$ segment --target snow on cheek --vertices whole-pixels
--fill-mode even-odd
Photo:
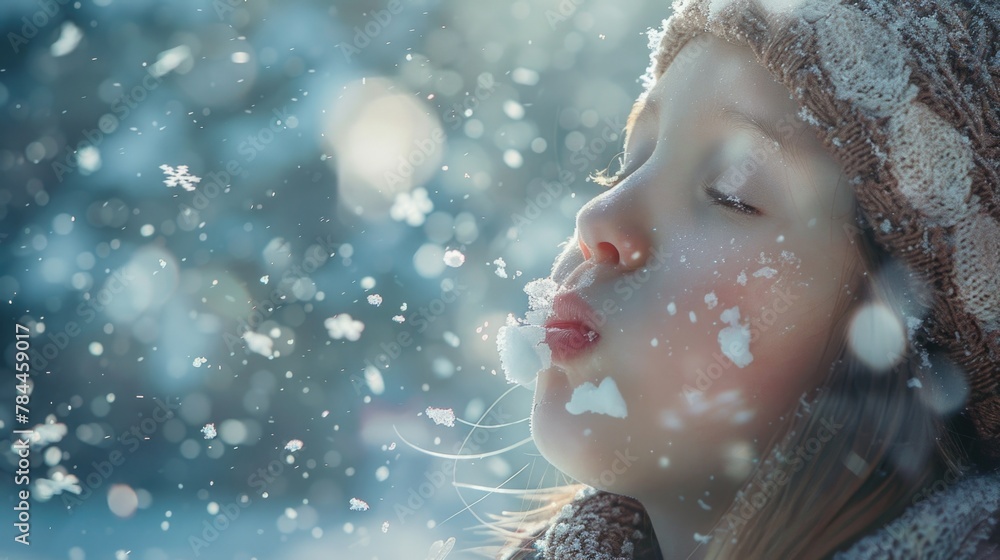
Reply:
[[[751,335],[748,325],[739,323],[740,313],[738,305],[722,312],[720,320],[730,325],[719,331],[718,339],[722,353],[738,367],[743,368],[750,364],[754,359],[749,349]]]
[[[586,382],[575,389],[570,400],[566,405],[567,412],[577,415],[587,412],[607,415],[618,418],[627,418],[627,406],[613,379],[609,377],[601,381],[600,385],[595,387],[592,383]]]
[[[763,277],[768,279],[772,278],[777,274],[777,270],[773,268],[765,266],[766,267],[762,267],[753,273],[753,276],[757,278]]]

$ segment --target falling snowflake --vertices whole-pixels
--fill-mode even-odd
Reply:
[[[168,165],[164,164],[159,167],[164,173],[167,178],[164,180],[164,184],[169,187],[173,187],[180,186],[186,190],[191,191],[195,190],[195,184],[200,182],[201,178],[188,173],[188,165],[180,165],[175,169]]]
[[[348,314],[342,313],[326,319],[323,324],[327,328],[329,336],[334,339],[345,339],[349,341],[358,341],[365,327],[364,323],[354,319]]]
[[[378,294],[372,294],[367,296],[367,301],[370,305],[378,307],[382,304],[383,300],[382,296]]]
[[[389,523],[388,521],[384,521],[381,528],[383,533],[387,533],[389,529]]]
[[[417,188],[410,192],[404,192],[396,195],[393,205],[390,209],[390,215],[395,221],[405,222],[409,225],[414,227],[423,225],[426,215],[433,211],[434,207],[433,202],[428,198],[426,189],[422,188]]]
[[[392,317],[392,320],[397,323],[401,323],[405,322],[405,317],[402,315],[396,315]]]
[[[447,266],[455,268],[461,267],[465,261],[465,255],[460,251],[452,249],[445,252],[443,261]]]
[[[58,470],[51,475],[52,479],[40,478],[36,479],[34,483],[34,491],[31,497],[36,498],[40,501],[47,501],[53,496],[68,492],[79,495],[82,491],[78,478],[72,474],[66,474]]]
[[[46,423],[37,425],[32,429],[32,433],[28,438],[30,445],[34,446],[43,447],[51,443],[58,443],[69,432],[66,424],[55,421],[56,417],[50,414],[46,419]],[[17,449],[12,445],[11,449],[17,454]]]
[[[274,342],[272,338],[264,334],[257,333],[252,331],[247,331],[241,336],[247,344],[248,350],[266,357],[273,357],[273,346]]]
[[[493,264],[497,266],[495,273],[498,277],[503,278],[508,278],[508,275],[506,271],[506,264],[503,258],[498,258],[493,261]]]
[[[296,452],[300,450],[304,447],[304,443],[300,440],[296,439],[292,439],[286,443],[284,449],[292,453]]]
[[[368,511],[370,508],[369,504],[363,500],[356,498],[350,498],[350,511]]]
[[[217,432],[214,423],[209,423],[201,428],[201,431],[204,435],[204,439],[209,439],[207,440],[213,439],[217,436]]]
[[[428,407],[425,412],[428,417],[435,422],[436,425],[444,425],[448,427],[454,427],[455,423],[455,415],[453,409],[445,409],[430,407]]]
[[[192,363],[193,367],[199,368],[200,367],[207,362],[207,358],[203,357],[196,357]]]
[[[260,283],[267,285],[269,281],[269,275],[263,275],[260,279]]]

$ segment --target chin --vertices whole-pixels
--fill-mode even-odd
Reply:
[[[540,373],[535,390],[534,404],[531,417],[531,432],[537,448],[546,460],[563,473],[579,482],[604,490],[620,493],[627,492],[628,480],[639,458],[633,449],[637,448],[622,441],[627,430],[620,420],[593,414],[575,415],[568,412],[565,407],[573,391],[566,376],[559,368],[551,368]]]

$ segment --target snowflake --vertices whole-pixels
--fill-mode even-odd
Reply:
[[[266,357],[273,357],[273,346],[274,342],[272,338],[264,334],[257,333],[252,331],[247,331],[241,336],[247,344],[248,350]]]
[[[447,266],[456,268],[460,267],[464,264],[465,260],[465,255],[460,251],[455,249],[447,251],[444,255],[444,262]]]
[[[436,425],[444,425],[448,427],[454,427],[455,423],[455,415],[453,409],[445,409],[428,407],[425,412],[428,417],[435,422]]]
[[[404,221],[409,225],[414,227],[423,225],[426,215],[430,213],[434,208],[433,202],[428,197],[426,189],[422,188],[417,188],[411,192],[404,192],[396,195],[393,205],[390,209],[390,215],[394,220],[402,222]]]
[[[389,523],[388,521],[384,521],[381,528],[383,533],[387,533],[389,529]]]
[[[37,425],[32,429],[32,433],[28,438],[30,445],[34,446],[43,447],[51,443],[56,443],[62,440],[68,432],[67,424],[56,422],[56,416],[50,414],[46,419],[46,423]],[[17,449],[12,445],[11,449],[16,453]]]
[[[349,314],[343,313],[326,319],[323,324],[327,328],[329,336],[334,339],[346,339],[350,341],[358,341],[365,326],[363,322],[353,319]]]
[[[350,498],[350,511],[368,511],[370,507],[368,503],[363,500],[356,498]]]
[[[370,305],[378,307],[382,304],[383,300],[382,296],[378,294],[372,294],[367,296],[367,301]]]
[[[217,435],[217,431],[214,423],[209,423],[201,428],[201,431],[204,435],[204,439],[214,439]]]
[[[34,485],[35,487],[33,496],[41,501],[48,501],[53,495],[58,495],[64,492],[70,492],[78,495],[82,492],[82,488],[79,483],[79,479],[74,474],[66,474],[60,471],[57,471],[52,474],[52,479],[40,478],[36,479]]]
[[[175,169],[168,165],[164,164],[159,167],[167,177],[164,181],[164,184],[169,187],[173,187],[180,186],[186,190],[191,191],[195,190],[194,184],[200,182],[201,178],[188,173],[188,165],[180,165]]]
[[[497,266],[495,273],[498,277],[503,278],[508,278],[508,275],[506,271],[506,264],[503,258],[498,258],[493,261],[493,264]]]
[[[401,323],[405,322],[405,317],[402,315],[396,315],[392,317],[392,320],[397,323]]]
[[[203,357],[196,357],[192,363],[193,367],[199,368],[200,367],[207,362],[207,358]]]
[[[292,453],[300,450],[304,447],[304,443],[298,439],[292,439],[286,443],[284,449]]]

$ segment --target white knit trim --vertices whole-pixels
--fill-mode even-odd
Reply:
[[[900,190],[909,200],[913,206],[941,225],[951,226],[966,218],[978,205],[971,205],[965,201],[969,198],[972,181],[970,173],[973,168],[973,153],[967,138],[921,103],[910,103],[904,110],[896,112],[890,119],[887,129],[892,174],[898,182]]]
[[[836,98],[848,101],[874,117],[890,115],[916,97],[919,88],[909,83],[910,71],[906,64],[909,52],[903,45],[897,31],[881,26],[856,7],[812,0],[809,4],[822,4],[828,15],[816,21],[817,45],[820,64],[830,77]]]
[[[985,214],[980,214],[962,222],[956,227],[955,238],[956,253],[954,257],[955,269],[954,276],[967,311],[976,317],[990,329],[1000,328],[1000,223]]]

